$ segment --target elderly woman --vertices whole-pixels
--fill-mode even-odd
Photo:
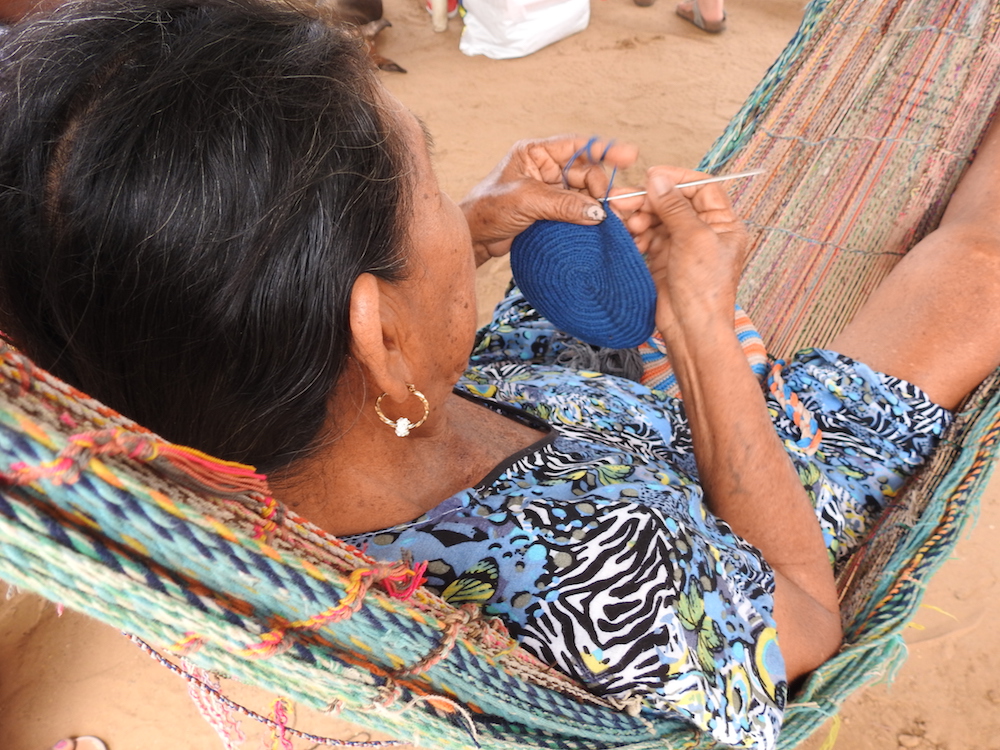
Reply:
[[[655,317],[684,395],[683,403],[626,379],[564,369],[553,361],[571,342],[512,292],[476,340],[473,280],[476,266],[507,252],[513,237],[543,217],[592,226],[605,220],[603,167],[576,156],[585,141],[569,137],[520,143],[459,207],[440,191],[432,171],[426,134],[415,117],[383,89],[355,37],[291,8],[252,0],[139,0],[71,5],[14,31],[3,41],[0,103],[0,324],[38,363],[165,436],[269,472],[276,498],[378,557],[427,560],[429,584],[452,602],[476,602],[502,617],[526,647],[603,694],[685,719],[725,744],[773,747],[788,685],[833,654],[842,637],[830,559],[851,549],[885,501],[928,454],[960,399],[1000,362],[997,243],[999,135],[990,135],[937,230],[908,255],[828,351],[805,350],[762,387],[750,370],[733,329],[733,304],[747,239],[721,187],[675,188],[696,174],[667,166],[648,171],[648,195],[615,202],[646,259],[657,290]],[[815,445],[802,449],[801,430],[778,402],[793,395],[813,414]],[[604,152],[605,163],[624,167],[636,159],[635,149],[617,144]]]

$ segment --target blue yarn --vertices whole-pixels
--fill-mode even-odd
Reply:
[[[607,209],[607,218],[598,226],[586,226],[550,221],[537,221],[513,240],[510,257],[514,280],[529,303],[559,329],[591,345],[620,349],[636,347],[651,336],[655,327],[656,290],[650,273],[630,234],[617,216]]]
[[[568,176],[569,171],[579,158],[586,155],[588,162],[592,164],[602,163],[607,153],[614,144],[614,139],[608,141],[599,159],[595,160],[591,151],[593,145],[599,140],[599,136],[592,136],[585,145],[575,152],[566,163],[561,172],[563,188],[569,189],[570,187]],[[608,189],[609,194],[617,168],[615,166]],[[604,198],[607,199],[607,193]]]

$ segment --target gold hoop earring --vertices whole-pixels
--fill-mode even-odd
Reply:
[[[382,394],[376,399],[375,410],[377,415],[382,422],[394,428],[395,434],[399,437],[405,437],[409,434],[411,430],[421,426],[426,420],[429,415],[429,404],[426,398],[421,392],[417,390],[413,384],[407,384],[408,390],[421,401],[424,411],[422,417],[415,423],[411,423],[408,418],[402,417],[395,421],[388,418],[381,409],[381,403],[384,397],[388,395],[386,392]]]

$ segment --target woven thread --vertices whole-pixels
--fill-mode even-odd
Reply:
[[[551,221],[537,221],[515,238],[512,244],[510,258],[513,278],[528,302],[558,328],[591,345],[619,349],[635,348],[652,336],[655,325],[656,289],[644,260],[627,230],[614,213],[608,209],[606,219],[599,225],[587,226]]]

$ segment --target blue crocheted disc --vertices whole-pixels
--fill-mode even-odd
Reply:
[[[636,347],[653,334],[656,296],[654,283],[643,258],[624,224],[609,210],[607,218],[598,226],[584,226],[552,221],[537,221],[513,240],[510,259],[514,280],[529,303],[559,329],[592,345],[620,349]]]

